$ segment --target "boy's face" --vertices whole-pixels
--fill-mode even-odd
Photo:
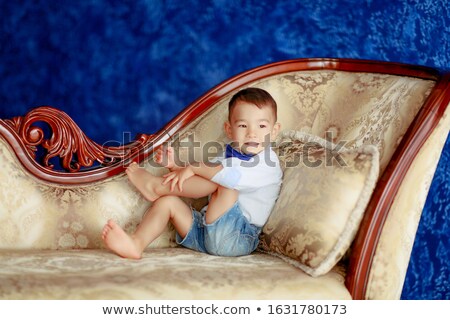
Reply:
[[[234,148],[245,154],[256,154],[262,151],[272,139],[276,137],[280,128],[280,124],[275,122],[275,117],[272,110],[269,106],[260,108],[253,104],[242,101],[238,101],[234,108],[233,107],[229,122],[228,120],[224,125],[226,134],[232,140]]]

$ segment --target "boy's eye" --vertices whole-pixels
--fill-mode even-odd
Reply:
[[[266,128],[268,126],[264,125],[260,125],[260,128]]]
[[[248,127],[244,124],[241,124],[237,126],[241,128],[245,128]]]

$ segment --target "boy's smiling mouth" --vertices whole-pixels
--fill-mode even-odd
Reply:
[[[259,145],[259,143],[257,142],[247,142],[243,144],[250,147],[258,147]]]
[[[242,152],[247,153],[254,154],[254,149],[258,149],[260,145],[260,143],[256,142],[245,142],[244,144],[243,142],[242,149],[241,147]],[[253,151],[250,151],[251,150]]]

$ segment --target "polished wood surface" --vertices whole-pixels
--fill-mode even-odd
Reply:
[[[52,107],[45,106],[33,109],[24,116],[20,116],[10,119],[0,120],[0,133],[10,144],[22,165],[32,174],[40,179],[50,182],[62,184],[80,184],[93,182],[122,172],[131,161],[141,161],[147,155],[148,142],[161,140],[161,136],[142,134],[137,136],[133,142],[118,147],[102,146],[89,139],[69,116],[62,111]],[[46,137],[45,128],[36,124],[43,124],[47,126],[49,132]],[[38,158],[39,148],[42,149],[43,156]],[[55,169],[55,164],[51,160],[57,160],[59,168]]]
[[[346,285],[354,299],[364,299],[372,262],[382,229],[396,194],[408,169],[421,147],[438,123],[450,101],[450,74],[443,75],[437,70],[425,67],[395,63],[375,61],[344,59],[297,59],[268,64],[242,73],[214,87],[187,107],[157,133],[140,135],[130,144],[118,147],[110,147],[100,146],[85,136],[68,115],[56,109],[49,107],[38,108],[23,116],[10,119],[0,120],[0,133],[10,145],[24,167],[32,174],[38,178],[52,183],[74,185],[96,182],[122,173],[128,164],[134,161],[142,161],[152,154],[154,150],[206,111],[227,94],[257,80],[283,73],[306,70],[336,70],[352,72],[382,73],[436,80],[437,84],[414,120],[377,185],[366,212],[360,228],[352,247],[352,253],[346,279]],[[45,122],[51,129],[51,135],[47,138],[41,129],[32,124],[36,122]],[[47,151],[41,164],[36,161],[36,151],[39,146]],[[53,157],[61,159],[63,172],[55,170],[50,161]],[[92,167],[97,162],[98,167]]]

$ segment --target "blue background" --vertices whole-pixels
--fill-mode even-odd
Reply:
[[[102,0],[66,1],[32,0],[12,1],[0,0],[0,119],[25,114],[32,106],[49,105],[65,110],[92,139],[100,143],[110,140],[125,141],[139,133],[153,133],[204,92],[231,76],[260,65],[285,59],[316,57],[338,57],[383,60],[425,65],[447,70],[450,65],[450,3],[446,0],[366,0],[241,1],[233,0],[199,1],[173,1],[151,0],[124,1]],[[402,299],[450,299],[449,269],[450,173],[450,139],[448,139],[434,179],[417,235],[402,295]]]

